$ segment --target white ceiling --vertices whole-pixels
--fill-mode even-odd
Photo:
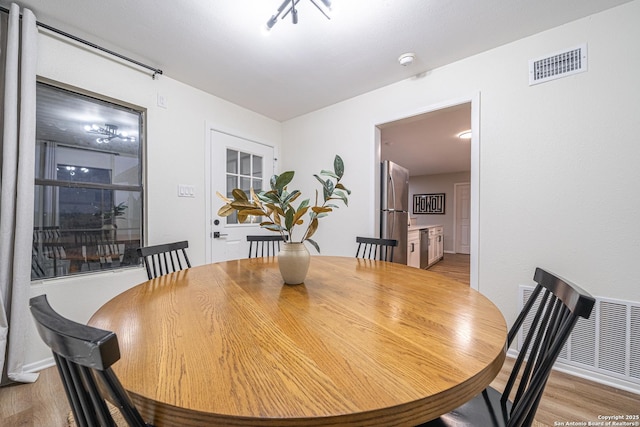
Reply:
[[[470,171],[471,161],[471,141],[467,139],[459,139],[458,134],[471,129],[471,103],[466,103],[380,125],[381,151],[381,160],[390,160],[408,169],[411,176],[429,175]]]
[[[193,0],[180,2],[155,0],[18,0],[19,5],[32,9],[39,21],[163,70],[165,75],[278,121],[284,121],[504,44],[630,1],[620,0],[331,0],[334,7],[329,21],[307,0],[298,0],[299,24],[293,25],[289,16],[278,22],[266,37],[261,30],[283,0]],[[398,56],[406,52],[416,52],[416,62],[403,68],[398,62]],[[396,135],[393,140],[395,151],[407,151],[409,158],[416,158],[409,148],[403,149],[403,139]],[[12,0],[0,0],[0,4],[7,9]],[[421,150],[426,148],[428,138],[422,138]],[[433,121],[428,129],[436,134]]]
[[[261,29],[283,0],[192,0],[179,2],[155,0],[17,0],[19,4],[33,10],[39,21],[123,53],[163,70],[166,75],[271,118],[283,121],[318,109],[463,58],[629,1],[624,0],[333,0],[334,10],[329,21],[307,0],[299,1],[299,24],[293,25],[289,16],[276,24],[268,36],[263,35]],[[417,54],[416,62],[407,68],[398,65],[397,56],[409,51]],[[7,8],[12,0],[0,0],[0,4]]]

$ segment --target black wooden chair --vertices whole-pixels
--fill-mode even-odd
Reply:
[[[67,257],[65,246],[59,226],[47,226],[34,228],[33,237],[32,260],[32,279],[62,276],[69,274],[70,265],[70,261]]]
[[[32,280],[46,277],[47,275],[43,262],[38,250],[35,245],[32,248],[31,278]]]
[[[143,258],[149,280],[176,271],[191,267],[186,251],[188,247],[188,241],[181,241],[179,242],[143,247],[137,249],[138,255]]]
[[[106,398],[116,407],[130,427],[148,427],[152,425],[145,422],[122,386],[111,367],[120,357],[119,347],[116,335],[112,332],[77,323],[63,317],[53,310],[45,294],[30,299],[30,309],[35,321],[36,328],[41,338],[51,349],[77,425],[83,427],[91,427],[114,426],[114,418],[107,405]]]
[[[249,258],[269,256],[276,256],[280,250],[280,242],[284,242],[285,238],[280,235],[247,235],[246,238],[249,243]]]
[[[504,390],[501,394],[490,386],[470,401],[437,419],[421,425],[421,427],[450,427],[454,426],[485,427],[527,427],[531,426],[551,370],[568,337],[580,317],[589,318],[595,301],[591,295],[577,286],[537,267],[533,280],[538,284],[508,334],[508,346],[512,343],[526,319],[532,319],[529,328]],[[539,308],[534,309],[537,303]]]
[[[369,238],[365,237],[356,237],[356,241],[358,246],[356,254],[356,258],[374,259],[375,260],[392,261],[394,249],[398,244],[398,240],[393,239]]]

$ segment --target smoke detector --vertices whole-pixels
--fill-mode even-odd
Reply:
[[[411,65],[415,59],[415,54],[411,52],[407,53],[405,53],[399,56],[398,60],[400,64],[400,65],[405,66]]]

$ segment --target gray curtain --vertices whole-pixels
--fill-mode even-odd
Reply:
[[[0,85],[3,109],[0,124],[2,128],[0,167],[0,362],[2,370],[2,383],[15,382],[34,382],[38,374],[23,372],[27,337],[31,321],[28,307],[33,231],[36,90],[37,31],[35,15],[27,8],[22,11],[22,26],[20,22],[20,8],[12,3],[9,15],[0,12],[0,43],[2,74],[4,80]]]

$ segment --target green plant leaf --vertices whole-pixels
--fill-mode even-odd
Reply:
[[[341,179],[344,173],[344,163],[340,156],[336,155],[334,159],[334,170],[339,179]]]
[[[337,174],[332,171],[324,170],[323,169],[320,173],[321,175],[333,177],[333,178],[338,179],[340,178]]]
[[[298,208],[298,210],[300,210],[304,208],[309,206],[309,199],[304,199],[300,204]]]
[[[342,191],[340,191],[336,190],[334,193],[335,198],[340,199],[344,202],[345,206],[348,206],[348,199],[346,194]]]
[[[263,192],[258,194],[258,196],[262,201],[267,203],[271,202],[275,203],[279,203],[279,199],[277,194],[273,191],[268,191],[270,192]]]
[[[350,195],[351,193],[352,192],[342,185],[344,184],[338,183],[335,188],[344,190],[345,191]]]
[[[290,231],[294,225],[294,221],[295,211],[291,206],[286,212],[285,221],[285,230]]]
[[[283,190],[285,186],[291,182],[294,176],[295,172],[293,171],[287,171],[277,176],[275,184],[275,189],[279,192],[277,193],[282,193]]]
[[[324,188],[323,186],[324,192],[324,200],[325,202],[330,199],[334,191],[334,185],[332,181],[328,179],[324,182]]]
[[[274,231],[280,232],[284,231],[283,227],[282,227],[279,225],[272,223],[268,223],[264,225],[261,224],[261,227],[269,230]]]
[[[324,188],[325,182],[319,175],[315,174],[313,175],[323,186]]]
[[[314,240],[307,238],[306,241],[307,241],[315,248],[318,253],[320,253],[320,249],[318,244]]]
[[[298,190],[294,190],[292,193],[284,195],[282,202],[283,207],[288,205],[290,204],[298,198],[301,194],[302,193]]]

